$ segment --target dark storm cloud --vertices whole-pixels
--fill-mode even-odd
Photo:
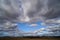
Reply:
[[[7,28],[11,27],[15,27],[16,25],[16,23],[14,23],[19,21],[20,23],[22,21],[23,22],[27,21],[25,22],[31,22],[32,23],[33,22],[45,20],[42,22],[47,23],[60,23],[60,0],[22,0],[22,3],[23,13],[21,9],[20,11],[19,5],[20,5],[17,0],[0,0],[0,27]],[[53,32],[54,31],[59,30],[60,27],[57,27],[57,29],[53,27],[52,28],[48,29],[50,28],[46,28]],[[44,29],[44,28],[40,30],[41,31],[45,30]],[[46,24],[46,26],[47,26],[47,25]],[[48,25],[48,27],[49,27],[49,26]]]
[[[32,2],[31,7],[27,13],[30,18],[37,17],[37,16],[40,17],[38,16],[45,12],[45,8],[47,12],[46,6],[47,7],[46,5],[48,4],[44,3],[48,1],[46,0],[45,2],[42,0],[38,0],[35,2],[34,0],[33,3]],[[43,12],[42,13],[42,11],[43,11]]]
[[[18,4],[17,0],[0,0],[0,21],[2,21],[2,20],[5,21],[12,21],[17,20],[17,16],[18,18],[21,14],[19,7],[19,2]],[[1,23],[2,22],[0,22],[0,23]]]
[[[20,15],[19,5],[18,7],[19,3],[17,1],[19,0],[0,0],[0,32],[3,33],[2,37],[4,34],[5,33],[9,33],[4,35],[8,36],[7,35],[9,36],[14,36],[14,32],[18,34],[16,34],[16,37],[19,33],[18,32],[20,31],[16,29],[19,29],[17,27],[17,23],[15,22],[19,22],[17,20],[19,19],[17,19]],[[8,31],[11,30],[13,31]],[[6,30],[6,31],[5,32],[5,30]],[[12,34],[13,35],[11,35],[11,34]],[[0,34],[0,36],[1,36],[1,35]]]
[[[0,0],[0,5],[1,7],[0,7],[0,10],[2,12],[2,14],[0,13],[1,16],[0,16],[0,19],[5,19],[5,20],[9,20],[10,21],[11,20],[12,21],[12,20],[17,20],[18,19],[21,22],[21,18],[23,20],[24,19],[24,21],[27,20],[28,22],[31,22],[34,21],[34,19],[36,19],[35,21],[37,20],[41,20],[41,21],[44,20],[44,21],[47,21],[47,18],[49,21],[51,19],[59,18],[60,17],[60,5],[59,5],[60,4],[60,0],[35,0],[34,2],[33,0],[22,0],[22,8],[23,8],[23,11],[21,15],[21,12],[19,8],[19,4],[18,1],[15,0],[15,1],[14,0],[8,0],[8,1],[5,0],[5,1]],[[3,12],[2,11],[3,11]],[[29,20],[29,21],[28,21]]]
[[[60,18],[60,0],[36,0],[32,2],[34,3],[31,2],[32,0],[29,1],[31,4],[28,10],[27,10],[25,14],[31,19],[29,20],[32,20],[33,22],[34,19],[41,20],[41,18],[45,21],[47,21],[47,18],[49,20],[50,19],[54,19],[55,21],[56,18]],[[28,6],[27,4],[26,7]],[[35,1],[36,1],[36,2],[35,3]],[[28,2],[27,3],[28,5]]]
[[[48,19],[52,19],[60,17],[60,0],[48,0],[48,4],[47,7],[48,5],[48,10],[46,14],[43,15]]]
[[[48,3],[49,1],[48,6],[49,11],[45,14],[45,16],[47,19],[52,19],[60,17],[60,0],[49,0]]]

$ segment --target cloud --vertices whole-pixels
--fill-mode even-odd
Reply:
[[[52,0],[35,0],[34,2],[33,0],[23,0],[21,1],[22,2],[22,4],[20,4],[21,8],[19,8],[19,3],[18,3],[19,1],[18,0],[11,0],[12,1],[8,0],[8,1],[4,1],[4,3],[2,3],[3,1],[1,2],[2,5],[1,5],[1,10],[3,10],[6,13],[4,14],[4,18],[9,20],[9,21],[11,20],[11,21],[19,21],[19,22],[37,22],[37,21],[42,21],[45,22],[45,23],[48,22],[48,23],[50,22],[51,23],[50,21],[55,22],[55,21],[57,22],[56,20],[60,20],[59,17],[60,17],[60,13],[59,13],[60,11],[59,11],[60,9],[59,9],[59,5],[60,3],[59,3],[60,1],[59,0],[54,0],[52,1]],[[3,14],[1,14],[2,16]],[[5,3],[8,3],[8,4]],[[8,5],[8,4],[10,4]],[[20,10],[20,9],[22,9]],[[8,2],[9,2],[9,3]],[[57,6],[58,6],[58,7]],[[57,18],[58,18],[58,19]],[[54,20],[55,20],[55,21]],[[60,23],[60,22],[59,23]]]
[[[45,29],[46,28],[41,28],[33,32],[36,33],[40,33],[44,31]]]
[[[34,0],[36,1],[30,0],[22,0],[22,4],[23,12],[23,17],[17,19],[21,20],[20,21],[20,23],[22,18],[23,21],[21,22],[29,22],[27,23],[31,22],[29,23],[40,21],[42,21],[46,23],[60,23],[60,22],[58,22],[60,19],[60,15],[59,11],[60,13],[59,9],[60,11],[59,7],[60,8],[59,6],[60,2],[59,4],[60,1],[58,0]],[[29,5],[28,6],[28,4],[29,4]]]
[[[35,33],[38,32],[36,33],[44,32],[44,30],[48,32],[47,33],[48,35],[52,34],[51,35],[56,33],[57,32],[56,36],[58,34],[57,30],[58,32],[60,28],[59,26],[60,22],[60,4],[59,6],[60,2],[59,0],[37,0],[33,1],[33,0],[28,1],[26,0],[27,2],[26,3],[30,2],[29,3],[31,4],[29,8],[27,9],[29,10],[23,9],[26,10],[25,16],[26,14],[25,18],[27,15],[28,17],[30,20],[31,21],[27,21],[32,23],[35,22],[40,21],[44,22],[41,24],[47,26],[46,28],[42,28],[33,32]],[[26,5],[28,8],[28,4],[23,4]],[[44,35],[46,35],[45,33]],[[26,7],[25,6],[25,8],[26,8]],[[46,24],[43,24],[44,23]],[[52,25],[54,26],[51,26]],[[57,25],[57,26],[56,27],[56,25]],[[50,29],[50,27],[51,27],[51,28]]]
[[[60,25],[52,25],[54,26],[49,26],[44,30],[48,32],[47,34],[45,33],[46,36],[60,36],[59,32],[60,34]]]
[[[56,25],[54,26],[48,26],[46,30],[53,32],[55,32],[60,31],[60,25]]]
[[[32,27],[37,27],[39,25],[37,24],[32,24],[28,26]]]
[[[3,27],[6,26],[4,27],[8,26],[6,27],[10,26],[14,26],[18,21],[18,17],[20,17],[21,13],[19,7],[18,3],[19,5],[18,0],[2,0],[4,1],[0,0],[0,23]]]
[[[3,34],[1,35],[0,36],[4,36],[4,35],[7,36],[14,36],[23,35],[20,33],[24,32],[20,30],[17,28],[18,16],[19,18],[21,14],[21,10],[19,9],[19,5],[18,0],[0,0],[0,33],[1,31],[0,35],[1,33]]]
[[[59,32],[60,34],[60,25],[55,25],[53,26],[48,26],[45,28],[41,28],[32,32],[33,33],[36,35],[41,36],[60,36]]]
[[[4,1],[0,0],[0,26],[1,30],[3,27],[4,29],[7,28],[5,29],[10,28],[14,28],[16,25],[17,27],[16,22],[25,22],[29,23],[30,22],[31,23],[39,21],[43,21],[42,25],[45,25],[45,26],[54,24],[60,24],[60,1],[58,0],[34,0],[36,1],[32,0],[22,0],[22,4],[20,5],[19,6],[18,0],[2,0]],[[45,30],[46,30],[56,33],[54,32],[59,31],[59,29],[60,27],[56,27],[56,29],[53,25],[52,27],[50,26],[51,27],[50,29],[49,26],[48,26],[48,28],[45,29],[46,28],[42,28],[34,32],[39,32]],[[38,26],[35,24],[31,24],[33,25],[29,25],[32,26]],[[23,8],[18,7],[20,6]],[[20,9],[21,9],[21,10],[20,11]],[[44,24],[44,23],[45,23],[46,24]]]

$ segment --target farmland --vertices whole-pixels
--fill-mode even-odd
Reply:
[[[0,40],[59,40],[60,38],[56,37],[1,37]]]

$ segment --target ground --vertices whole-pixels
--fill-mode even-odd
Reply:
[[[32,37],[34,38],[30,37],[29,38],[27,37],[22,37],[24,38],[17,37],[11,38],[13,37],[9,38],[11,37],[3,37],[5,38],[0,38],[0,40],[59,40],[60,38],[56,37],[58,38],[54,37]]]

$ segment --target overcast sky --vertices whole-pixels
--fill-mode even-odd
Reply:
[[[10,35],[13,35],[13,36],[16,35],[16,36],[20,34],[21,35],[21,33],[23,33],[23,32],[28,32],[28,35],[30,35],[31,34],[31,35],[39,35],[39,34],[42,34],[42,35],[53,35],[53,36],[56,35],[56,36],[60,35],[59,32],[60,32],[60,0],[0,0],[0,30],[3,30],[2,32],[0,32],[0,34],[4,35],[3,34],[7,35],[6,34],[9,34],[9,37]],[[8,31],[8,32],[5,33],[3,31]],[[9,30],[11,30],[11,29],[15,31],[9,31]],[[22,36],[25,34],[22,34]],[[31,34],[32,32],[33,34]],[[3,33],[3,34],[2,34]],[[36,33],[37,33],[37,34]],[[17,35],[16,34],[17,34]],[[26,35],[26,34],[25,35]]]

